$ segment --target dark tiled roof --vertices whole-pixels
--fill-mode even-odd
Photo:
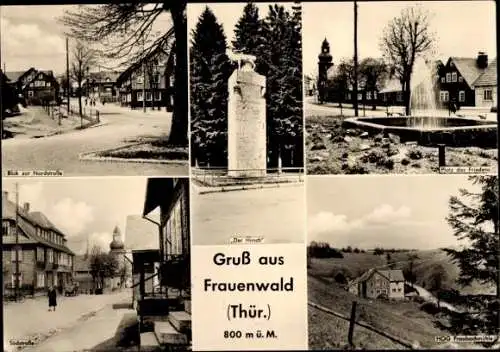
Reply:
[[[468,85],[472,87],[473,84],[476,80],[484,71],[484,70],[477,67],[477,59],[475,58],[453,57],[450,57],[450,59],[463,77]]]
[[[474,82],[474,86],[476,87],[485,86],[496,86],[497,84],[497,58],[495,58],[489,65],[482,75],[480,75],[478,79]]]
[[[40,243],[71,255],[75,254],[66,246],[48,241],[42,237],[37,235],[36,226],[49,230],[55,231],[64,236],[64,234],[59,230],[40,212],[34,212],[26,213],[23,208],[18,207],[18,215],[16,218],[16,204],[6,199],[2,204],[2,219],[6,219],[17,220],[18,226],[26,236],[26,238],[37,243]]]

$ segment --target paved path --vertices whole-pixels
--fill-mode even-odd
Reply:
[[[101,117],[105,125],[40,139],[10,139],[2,141],[2,168],[5,175],[8,170],[62,170],[65,176],[110,175],[143,175],[147,176],[162,175],[180,176],[188,174],[188,165],[167,164],[127,163],[84,161],[79,160],[79,154],[123,146],[129,144],[125,141],[141,136],[160,136],[169,134],[171,123],[171,114],[164,111],[149,112],[145,114],[109,104],[99,108],[102,110]]]
[[[80,295],[73,297],[66,297],[62,296],[58,297],[58,306],[56,312],[49,312],[46,298],[42,297],[35,299],[27,299],[21,303],[8,303],[3,307],[4,339],[4,350],[8,350],[12,348],[9,344],[9,339],[38,338],[43,339],[51,335],[74,325],[83,315],[98,311],[107,305],[115,303],[125,302],[131,302],[131,292],[128,290],[116,293],[101,295]]]
[[[264,236],[264,243],[303,243],[305,239],[304,214],[305,207],[304,186],[257,189],[205,194],[198,194],[192,191],[192,223],[193,245],[218,245],[227,244],[232,237],[244,237],[248,236],[255,237]]]
[[[413,285],[407,282],[407,285],[413,286],[414,289],[418,292],[419,296],[425,299],[426,301],[431,302],[437,304],[438,301],[436,297],[430,292],[424,288],[418,285],[414,284]],[[443,301],[442,300],[439,302],[441,307],[444,307],[454,312],[459,312],[461,311],[451,304]]]
[[[127,313],[134,312],[133,310],[121,309],[114,309],[112,304],[108,304],[94,315],[77,323],[72,326],[49,338],[35,347],[24,349],[25,352],[54,352],[87,351],[92,350],[99,351],[117,351],[116,342],[117,344],[117,329]]]

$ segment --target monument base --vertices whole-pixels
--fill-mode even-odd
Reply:
[[[228,171],[228,175],[229,177],[238,178],[256,178],[265,177],[267,173],[266,170],[238,170],[236,171]]]

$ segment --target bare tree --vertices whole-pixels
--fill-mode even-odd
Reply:
[[[82,116],[82,87],[83,81],[86,77],[87,72],[90,67],[95,64],[96,60],[96,55],[93,49],[92,49],[82,41],[77,41],[72,54],[73,58],[70,71],[70,74],[75,81],[77,82],[78,88],[79,115]]]
[[[411,81],[414,65],[417,58],[431,51],[435,38],[429,27],[429,14],[419,6],[415,6],[404,9],[399,16],[391,20],[384,30],[381,41],[380,46],[388,63],[394,68],[395,75],[399,80],[401,84],[405,106],[406,116],[411,114],[410,102],[411,92]]]
[[[188,83],[187,78],[188,65],[187,60],[186,0],[165,0],[159,3],[150,3],[136,2],[125,4],[115,3],[93,6],[81,6],[75,11],[68,12],[61,18],[61,22],[68,28],[71,36],[101,44],[104,49],[100,52],[104,57],[122,61],[122,65],[139,62],[144,58],[148,56],[159,47],[170,47],[170,50],[175,50],[176,63],[175,68],[175,78],[174,109],[171,129],[168,142],[172,145],[188,145],[188,100],[186,92]],[[172,23],[172,27],[160,33],[153,33],[153,26],[160,16],[165,13],[169,13]],[[171,42],[173,37],[175,40],[175,44]],[[143,50],[142,43],[146,43]]]

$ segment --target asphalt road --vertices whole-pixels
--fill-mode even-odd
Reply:
[[[2,141],[2,167],[4,176],[10,170],[62,170],[65,176],[96,176],[103,175],[107,176],[140,175],[148,176],[163,175],[179,176],[188,174],[188,166],[175,164],[129,163],[124,163],[92,161],[83,161],[79,160],[79,154],[123,146],[127,144],[126,140],[141,136],[161,136],[169,133],[171,124],[171,113],[154,111],[146,114],[112,105],[101,107],[101,119],[104,125],[54,136],[36,139],[8,139]]]

